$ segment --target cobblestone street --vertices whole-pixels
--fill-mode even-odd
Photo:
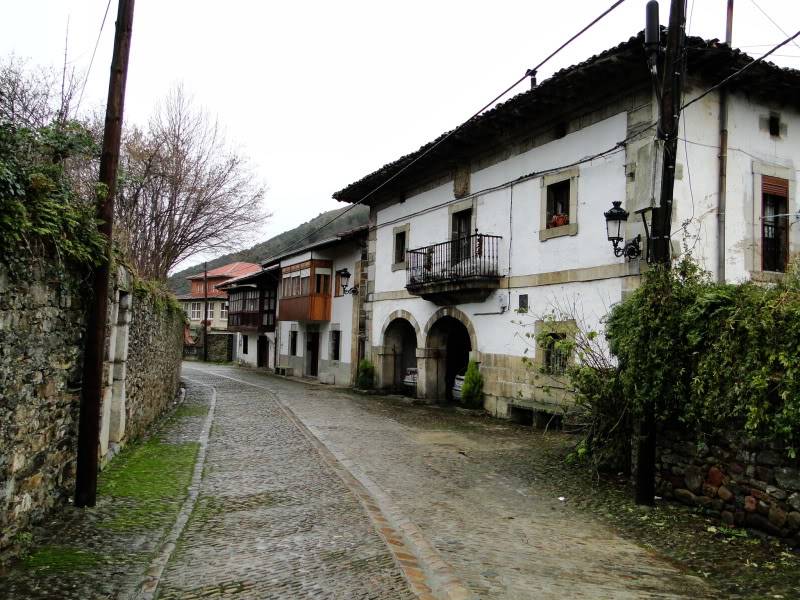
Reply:
[[[233,367],[184,363],[187,399],[148,440],[124,451],[101,476],[99,506],[85,511],[69,508],[37,530],[30,556],[0,578],[0,597],[14,599],[43,598],[85,599],[302,598],[380,599],[483,598],[703,598],[712,593],[704,583],[577,512],[518,469],[535,451],[530,430],[493,420],[264,375]]]
[[[425,583],[439,597],[522,598],[662,598],[703,597],[711,592],[700,579],[682,573],[664,560],[623,539],[604,526],[569,510],[556,496],[543,494],[534,482],[514,476],[513,462],[523,461],[532,450],[530,433],[497,421],[456,414],[446,419],[409,420],[397,411],[408,411],[406,404],[392,404],[323,386],[313,386],[229,367],[186,364],[184,374],[190,379],[211,383],[229,395],[234,389],[252,417],[244,434],[218,459],[229,464],[239,454],[257,453],[255,438],[274,435],[257,416],[276,397],[313,434],[368,494],[368,515],[386,520],[405,548],[401,556],[414,556]],[[294,464],[298,453],[278,440],[267,447],[283,459],[263,466],[263,477],[295,477],[311,469],[309,479],[321,476],[305,459]],[[261,568],[285,574],[285,586],[293,584],[292,568],[302,575],[317,560],[301,554],[307,550],[316,552],[323,543],[314,532],[296,554],[271,559]],[[200,537],[188,542],[196,554],[181,553],[168,570],[163,597],[171,597],[171,581],[185,575],[199,582],[204,574],[184,571],[183,564],[203,564],[202,556],[209,551],[199,527]],[[347,551],[333,567],[322,561],[318,568],[332,568],[326,592],[334,595],[333,580],[352,587],[349,570],[339,571],[346,563]],[[211,459],[208,490],[220,495],[219,485],[232,481],[221,475],[214,484],[215,462]],[[244,549],[237,543],[228,543],[218,551],[224,558]],[[248,521],[245,536],[272,538],[268,532],[257,533]],[[224,560],[217,563],[220,573],[237,568]],[[241,527],[231,530],[230,536],[241,535]],[[369,537],[366,533],[358,538],[365,546]],[[244,554],[247,565],[257,558]],[[309,494],[319,493],[309,481]]]

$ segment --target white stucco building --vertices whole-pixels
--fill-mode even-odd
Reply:
[[[228,330],[236,332],[234,359],[242,365],[263,368],[289,375],[314,378],[324,383],[347,385],[353,384],[359,358],[364,356],[364,324],[363,301],[365,296],[359,283],[365,276],[363,269],[367,227],[363,226],[340,233],[265,260],[262,271],[226,282],[220,288],[229,294]]]
[[[277,340],[278,354],[278,367],[293,375],[318,378],[323,383],[349,385],[354,382],[358,359],[364,355],[363,314],[363,296],[359,293],[362,276],[362,260],[366,244],[366,227],[360,227],[351,231],[341,233],[269,261],[265,266],[277,266],[280,270]]]
[[[371,210],[367,262],[366,355],[375,363],[381,387],[398,387],[413,367],[418,370],[417,396],[440,400],[450,396],[455,376],[463,372],[469,359],[478,362],[485,379],[485,407],[498,417],[534,410],[557,413],[570,401],[557,376],[568,359],[552,344],[538,345],[531,336],[549,312],[576,314],[584,327],[599,328],[610,307],[636,286],[647,265],[645,259],[616,258],[607,239],[604,214],[618,200],[629,213],[626,236],[646,235],[637,211],[654,205],[654,165],[661,165],[660,145],[654,141],[658,110],[640,36],[566,70],[480,116],[431,150],[433,142],[335,193],[336,200],[359,203],[365,195]],[[727,178],[720,178],[720,92],[714,91],[682,112],[672,220],[674,257],[687,250],[713,276],[730,281],[771,281],[781,277],[788,255],[798,249],[798,227],[794,224],[797,166],[800,162],[800,72],[760,63],[727,84],[728,126]],[[685,98],[687,102],[751,61],[748,57],[725,46],[690,37]],[[566,320],[556,325],[553,340],[574,330],[576,323]],[[720,206],[721,189],[727,203]]]

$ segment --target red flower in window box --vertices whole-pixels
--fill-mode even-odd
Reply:
[[[563,226],[569,224],[569,215],[562,213],[557,213],[552,215],[549,225],[550,228],[558,227]]]

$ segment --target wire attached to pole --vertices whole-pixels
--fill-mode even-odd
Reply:
[[[596,24],[626,0],[617,0],[616,2],[560,46],[532,69],[527,69],[524,75],[514,82],[454,129],[445,134],[428,148],[381,183],[321,226],[305,235],[282,252],[289,252],[301,246],[299,245],[312,237],[357,206],[363,204],[366,200],[410,168],[412,166],[429,154],[506,95],[528,77],[532,77],[534,81],[538,70],[576,39]]]

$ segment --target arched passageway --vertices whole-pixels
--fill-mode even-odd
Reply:
[[[453,316],[442,316],[430,328],[427,341],[427,348],[435,351],[429,360],[428,371],[429,380],[435,385],[429,391],[429,396],[439,400],[452,400],[452,389],[456,375],[463,375],[466,371],[472,346],[469,332],[465,324]]]
[[[411,323],[403,318],[396,318],[390,322],[385,331],[383,345],[387,364],[384,365],[384,372],[385,382],[398,390],[403,389],[403,381],[408,369],[417,367],[416,351],[417,345],[416,331]]]

